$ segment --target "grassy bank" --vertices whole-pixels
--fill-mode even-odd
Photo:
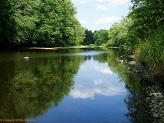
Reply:
[[[162,29],[154,35],[150,36],[147,40],[142,43],[140,43],[135,52],[135,56],[136,60],[137,61],[143,64],[148,70],[151,76],[155,76],[153,77],[157,78],[157,81],[162,82],[164,79],[164,71],[163,73],[164,69],[164,30]]]

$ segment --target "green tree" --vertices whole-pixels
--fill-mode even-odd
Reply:
[[[83,41],[84,37],[84,30],[83,28],[75,17],[76,11],[71,1],[72,0],[56,0],[58,1],[50,0],[25,0],[27,1],[21,0],[2,0],[0,3],[1,9],[0,7],[2,17],[0,21],[0,26],[1,44],[10,44],[16,46],[64,46],[77,45],[81,43]]]
[[[84,45],[94,44],[93,35],[92,31],[87,29],[85,29],[85,37],[83,42],[81,43]]]
[[[16,25],[12,25],[16,27],[16,35],[15,33],[13,42],[15,45],[26,46],[32,46],[34,43],[34,37],[35,33],[36,25],[39,20],[38,20],[36,8],[39,6],[38,2],[35,1],[37,0],[28,0],[24,1],[20,0],[15,0],[11,1],[12,5],[12,9],[14,9],[14,13],[13,17],[15,21]]]
[[[141,39],[142,40],[146,38],[150,35],[154,34],[156,31],[156,30],[160,29],[163,25],[164,20],[163,15],[164,17],[164,4],[163,0],[132,0],[133,5],[132,8],[132,12],[128,15],[131,16],[134,21],[133,29],[134,26],[137,33],[137,37]]]
[[[123,19],[119,22],[114,23],[110,29],[109,28],[108,35],[109,41],[107,42],[107,46],[110,46],[123,47],[127,49],[133,47],[134,47],[135,43],[136,43],[134,39],[134,35],[131,33],[129,33],[130,29],[130,27],[134,26],[133,25],[133,21],[132,19],[127,17],[123,17]]]
[[[15,30],[16,30],[14,25],[15,25],[15,21],[13,17],[14,12],[12,8],[12,5],[9,0],[1,0],[0,3],[0,46],[8,46],[13,43],[12,41],[14,40]]]
[[[100,29],[102,30],[96,31],[95,31],[93,35],[93,39],[96,45],[99,45],[106,44],[106,43],[108,40],[108,30]]]
[[[84,31],[80,24],[74,16],[76,13],[76,11],[72,4],[70,0],[64,0],[66,1],[60,0],[56,1],[52,0],[42,0],[40,3],[39,11],[40,19],[39,23],[37,27],[38,32],[37,33],[37,38],[38,45],[46,46],[44,45],[53,46],[60,46],[75,45],[80,44],[84,37]]]
[[[163,34],[164,30],[164,25],[163,27],[164,21],[164,4],[163,0],[155,0],[157,1],[149,0],[132,0],[133,4],[132,11],[129,15],[133,20],[134,21],[134,25],[129,29],[132,30],[130,33],[133,32],[137,38],[138,46],[135,52],[135,56],[137,61],[142,63],[145,64],[146,64],[147,68],[152,76],[158,79],[157,80],[157,81],[162,82],[163,80],[163,76],[164,64],[163,60],[164,54],[163,50],[164,48]]]

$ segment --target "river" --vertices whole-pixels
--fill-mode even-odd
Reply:
[[[86,48],[84,49],[61,49],[53,51],[35,50],[13,51],[0,51],[0,117],[0,122],[14,122],[21,121],[25,123],[33,122],[34,123],[146,123],[148,117],[145,115],[144,95],[138,83],[139,79],[138,77],[129,71],[128,64],[117,63],[117,61],[128,61],[127,57],[117,49],[110,49],[106,50],[101,48],[93,49]]]

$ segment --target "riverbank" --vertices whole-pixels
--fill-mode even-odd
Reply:
[[[145,112],[149,115],[152,121],[151,123],[164,123],[164,94],[163,83],[159,82],[159,80],[155,80],[157,79],[151,75],[149,69],[148,69],[142,64],[135,61],[136,62],[132,64],[133,61],[129,62],[129,64],[131,67],[131,71],[132,71],[138,76],[142,79],[143,83],[140,84],[144,84],[144,89],[143,89],[146,95],[145,101],[147,109]]]
[[[32,47],[26,48],[24,49],[37,50],[54,50],[63,49],[67,49],[80,48],[89,48],[100,47],[102,46],[73,46],[69,47]]]
[[[152,122],[153,123],[164,123],[164,92],[163,88],[159,85],[151,85],[153,86],[148,86],[146,89],[147,96],[146,101],[146,103],[149,108],[150,109],[148,113],[154,118]]]

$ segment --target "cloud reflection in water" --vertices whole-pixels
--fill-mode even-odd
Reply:
[[[111,84],[113,83],[107,82],[103,82],[103,80],[96,80],[93,82],[94,84],[93,88],[89,88],[82,86],[75,86],[75,88],[70,92],[70,96],[74,98],[88,99],[86,98],[94,99],[95,95],[97,94],[107,96],[113,96],[120,95],[125,92],[127,91],[122,87],[118,87]]]
[[[100,62],[93,60],[95,59],[91,59],[82,64],[77,74],[74,79],[75,83],[74,88],[70,93],[70,96],[73,98],[90,99],[94,99],[96,95],[109,96],[116,96],[121,95],[126,93],[126,91],[124,83],[121,83],[120,84],[118,75],[113,72],[110,68],[107,63],[98,63]]]
[[[93,67],[98,71],[104,74],[107,74],[112,75],[113,74],[113,70],[112,72],[109,68],[105,68],[104,66],[100,66],[96,65]]]

